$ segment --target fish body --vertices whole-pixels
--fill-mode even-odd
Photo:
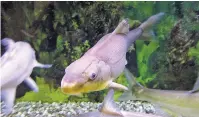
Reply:
[[[151,17],[137,28],[133,30],[129,31],[129,25],[127,20],[122,20],[113,32],[108,34],[104,36],[91,48],[80,58],[69,65],[65,70],[65,74],[61,82],[61,88],[63,93],[74,95],[94,91],[102,90],[109,87],[117,89],[121,89],[126,90],[128,88],[120,84],[113,82],[123,71],[127,63],[126,56],[128,49],[132,44],[133,42],[141,37],[143,33],[148,32],[150,32],[149,29],[160,20],[164,13],[159,13]]]
[[[98,111],[95,111],[82,114],[75,116],[73,117],[161,117],[161,116],[149,114],[142,113],[136,112],[121,111],[116,105],[113,99],[114,91],[113,89],[110,89],[106,97],[105,97],[101,107]]]
[[[93,111],[95,112],[90,112],[82,114],[77,116],[72,116],[75,117],[161,117],[161,116],[149,114],[141,113],[137,112],[133,112],[121,111],[121,115],[112,115],[103,113],[98,111]]]
[[[12,110],[14,103],[16,93],[16,89],[18,85],[22,83],[24,81],[34,92],[38,92],[38,87],[32,78],[30,78],[30,74],[31,74],[34,67],[48,68],[52,66],[50,65],[45,65],[37,62],[35,56],[35,52],[34,50],[28,43],[19,41],[15,43],[12,39],[6,38],[1,41],[3,45],[7,46],[6,47],[6,51],[2,57],[0,59],[1,82],[0,84],[1,88],[1,100],[4,101],[5,105],[5,109],[3,111],[6,115],[12,112]]]
[[[159,107],[163,108],[163,110],[165,110],[171,114],[169,116],[180,115],[184,117],[198,117],[199,113],[199,94],[198,92],[192,93],[189,91],[180,91],[166,90],[152,89],[146,88],[137,83],[133,77],[133,76],[126,68],[125,70],[125,75],[130,83],[132,83],[128,86],[131,86],[131,92],[126,92],[118,99],[123,100],[127,100],[131,99],[132,100],[136,99],[148,101],[156,105]],[[168,117],[169,115],[169,114],[167,115]]]

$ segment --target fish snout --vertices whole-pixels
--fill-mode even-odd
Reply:
[[[77,83],[69,79],[63,78],[61,82],[61,86],[62,88],[69,87],[74,87]]]
[[[84,80],[84,78],[74,75],[69,75],[65,74],[61,82],[61,89],[63,93],[68,94],[75,94],[80,90],[78,89],[82,89],[80,88],[85,84],[86,80]]]

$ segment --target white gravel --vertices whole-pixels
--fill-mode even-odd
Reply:
[[[72,115],[76,115],[81,114],[86,112],[90,112],[98,109],[98,108],[101,104],[102,103],[83,102],[77,102],[59,103],[54,103],[56,102],[50,103],[32,102],[17,102],[14,107],[13,113],[6,117],[70,117]],[[116,103],[121,110],[138,112],[147,113],[155,113],[155,109],[154,108],[150,103],[138,101],[132,101],[128,100],[130,101],[126,101],[116,102]],[[1,113],[1,117],[5,117],[7,116],[3,115]],[[1,107],[3,107],[2,105]]]

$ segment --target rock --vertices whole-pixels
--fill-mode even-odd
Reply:
[[[98,110],[99,106],[101,106],[101,103],[84,102],[70,103],[55,103],[57,102],[50,103],[32,102],[17,102],[12,113],[9,117],[42,117],[58,117],[56,116],[62,117],[74,115],[76,115],[84,113]],[[127,101],[117,102],[115,103],[119,106],[120,110],[129,111],[139,112],[148,113],[155,113],[155,111],[152,105],[149,103],[137,101],[130,101],[131,100]],[[5,117],[3,114],[1,117]],[[79,106],[80,105],[82,106]]]

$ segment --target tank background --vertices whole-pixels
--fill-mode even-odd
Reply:
[[[46,70],[42,70],[34,69],[31,77],[39,83],[40,93],[34,94],[31,92],[25,93],[30,90],[22,83],[17,90],[17,95],[18,101],[38,101],[40,100],[45,102],[64,101],[82,101],[101,102],[107,90],[85,94],[81,97],[70,96],[62,94],[59,89],[61,80],[64,74],[65,67],[78,58],[89,48],[93,46],[102,36],[109,32],[112,32],[122,18],[128,18],[132,29],[138,26],[143,20],[156,13],[161,12],[166,12],[166,16],[155,29],[156,41],[148,41],[138,40],[134,45],[136,51],[130,50],[127,54],[127,58],[128,62],[127,66],[134,74],[139,82],[151,88],[169,89],[178,90],[188,90],[192,88],[197,76],[199,61],[199,22],[199,2],[114,2],[30,2],[11,2],[1,2],[1,9],[2,7],[1,18],[1,39],[8,37],[13,39],[16,41],[26,41],[32,45],[36,52],[37,60],[43,63],[53,63],[53,68]],[[126,85],[128,85],[123,75],[116,81]],[[117,90],[115,97],[116,98],[122,93]],[[1,53],[4,54],[5,49],[1,45]]]

